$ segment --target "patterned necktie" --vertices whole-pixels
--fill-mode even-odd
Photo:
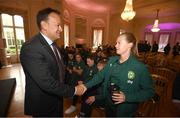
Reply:
[[[63,83],[65,77],[65,69],[64,69],[64,64],[63,64],[63,61],[62,58],[60,56],[61,56],[59,51],[58,51],[58,48],[57,46],[56,43],[52,43],[52,46],[54,51],[54,54],[55,54],[56,60],[58,64],[58,67],[59,67],[59,76],[61,77],[59,78],[61,83]],[[59,52],[59,53],[58,52]]]

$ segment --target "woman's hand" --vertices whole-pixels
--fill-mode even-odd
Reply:
[[[112,100],[116,102],[113,104],[119,104],[125,102],[125,96],[123,92],[118,92],[120,93],[113,93]]]

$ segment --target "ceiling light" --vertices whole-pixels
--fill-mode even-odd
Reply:
[[[157,15],[155,20],[154,23],[154,24],[151,30],[153,32],[159,32],[160,30],[159,25],[159,21],[158,17],[159,9],[157,11]]]
[[[134,12],[133,9],[132,0],[127,0],[126,3],[124,10],[121,14],[121,18],[126,21],[132,20],[136,14],[135,10]]]

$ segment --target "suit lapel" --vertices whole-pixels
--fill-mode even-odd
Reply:
[[[54,59],[56,62],[56,58],[53,51],[50,46],[46,41],[43,36],[39,33],[38,36],[40,40],[40,42],[47,51]]]
[[[56,57],[52,49],[46,41],[43,36],[39,33],[38,36],[40,40],[40,42],[50,55],[54,58],[56,65],[58,65],[58,61],[57,63]],[[59,70],[60,74],[59,72],[60,76],[60,81],[63,82],[65,75],[64,70],[65,72],[65,70],[64,66],[62,62],[59,62],[63,65],[59,66],[58,66]]]

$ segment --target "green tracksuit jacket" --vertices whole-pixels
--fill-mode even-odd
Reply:
[[[86,83],[85,84],[86,88],[90,88],[100,83],[104,80],[104,86],[103,93],[102,93],[105,100],[105,105],[109,110],[109,108],[116,112],[116,116],[134,116],[136,112],[139,102],[142,102],[149,99],[150,98],[154,95],[154,90],[153,81],[150,74],[147,69],[145,65],[136,59],[136,57],[132,55],[130,55],[130,56],[127,61],[126,61],[122,63],[119,62],[119,57],[117,56],[110,58],[110,59],[103,70],[97,73],[93,78],[93,79]],[[120,89],[125,95],[125,102],[117,105],[114,105],[111,98],[112,98],[109,91],[109,87],[111,82],[114,82]]]

